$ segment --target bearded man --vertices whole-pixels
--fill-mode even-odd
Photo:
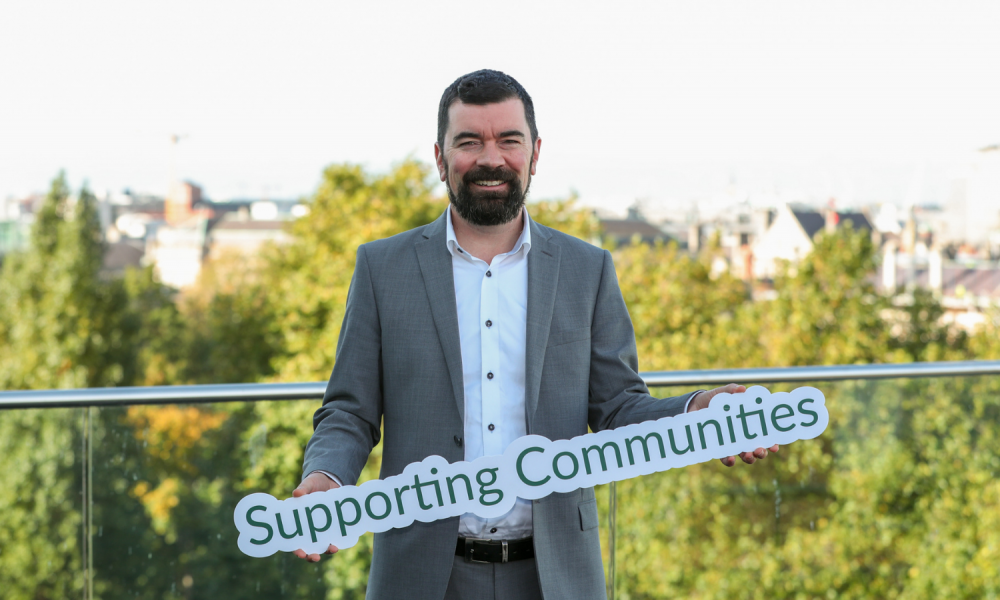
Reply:
[[[333,371],[305,453],[303,481],[292,495],[298,496],[356,482],[372,448],[384,433],[381,478],[398,474],[409,464],[437,454],[452,462],[500,454],[516,438],[532,433],[556,440],[673,415],[705,407],[715,393],[745,391],[737,385],[665,399],[652,398],[638,373],[634,333],[608,251],[532,222],[523,204],[542,149],[531,98],[517,80],[497,71],[481,70],[459,78],[444,91],[439,108],[435,161],[450,198],[450,209],[429,225],[359,247]],[[597,505],[592,487],[530,501],[519,499],[510,513],[489,520],[472,514],[376,533],[367,597],[382,599],[536,598],[578,600],[605,598],[605,583],[599,543]],[[749,464],[767,454],[761,449],[742,456]],[[316,562],[321,556],[299,550],[296,555]]]

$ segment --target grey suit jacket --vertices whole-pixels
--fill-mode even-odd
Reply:
[[[406,465],[437,454],[452,462],[463,460],[464,408],[463,372],[451,256],[445,244],[446,226],[444,215],[434,223],[359,247],[336,357],[323,405],[314,416],[315,432],[305,451],[304,474],[318,469],[336,474],[346,484],[354,484],[385,427],[381,478],[399,474]],[[650,396],[638,372],[634,334],[609,252],[531,221],[533,246],[528,255],[528,280],[525,396],[527,432],[555,440],[620,426],[679,414],[690,395],[659,400]],[[533,502],[533,536],[540,583],[545,599],[579,600],[605,598],[605,583],[599,544],[597,507],[593,488],[551,495]],[[458,529],[458,517],[376,534],[367,598],[443,598],[449,579]]]

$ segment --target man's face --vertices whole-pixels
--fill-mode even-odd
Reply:
[[[533,144],[522,101],[516,97],[502,102],[484,105],[470,105],[457,101],[449,108],[449,123],[444,140],[444,149],[435,143],[435,155],[441,179],[446,184],[451,202],[460,216],[473,225],[487,226],[504,224],[517,217],[524,203],[537,162],[541,143],[540,138]]]

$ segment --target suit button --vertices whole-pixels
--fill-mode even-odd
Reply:
[[[453,438],[457,446],[461,447],[463,445],[463,441],[461,437],[457,435],[456,434]]]
[[[488,277],[491,277],[492,275],[491,271],[488,270],[486,273],[487,278]]]
[[[489,431],[494,431],[495,429],[495,425],[491,423],[488,427]]]
[[[491,320],[487,320],[486,323],[485,323],[488,328],[492,326],[492,322]]]
[[[492,372],[488,372],[487,377],[490,381],[491,380],[495,377],[494,376]]]
[[[499,530],[495,527],[493,528],[491,528],[490,533],[494,533],[494,534]]]

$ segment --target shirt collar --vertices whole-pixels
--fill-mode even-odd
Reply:
[[[465,257],[470,260],[474,258],[465,251],[462,250],[458,243],[454,230],[451,213],[450,204],[446,209],[446,242],[449,252],[454,256],[456,255]],[[522,208],[524,218],[522,231],[512,250],[505,254],[512,255],[520,251],[523,247],[525,255],[530,251],[531,244],[530,217],[526,208]]]

